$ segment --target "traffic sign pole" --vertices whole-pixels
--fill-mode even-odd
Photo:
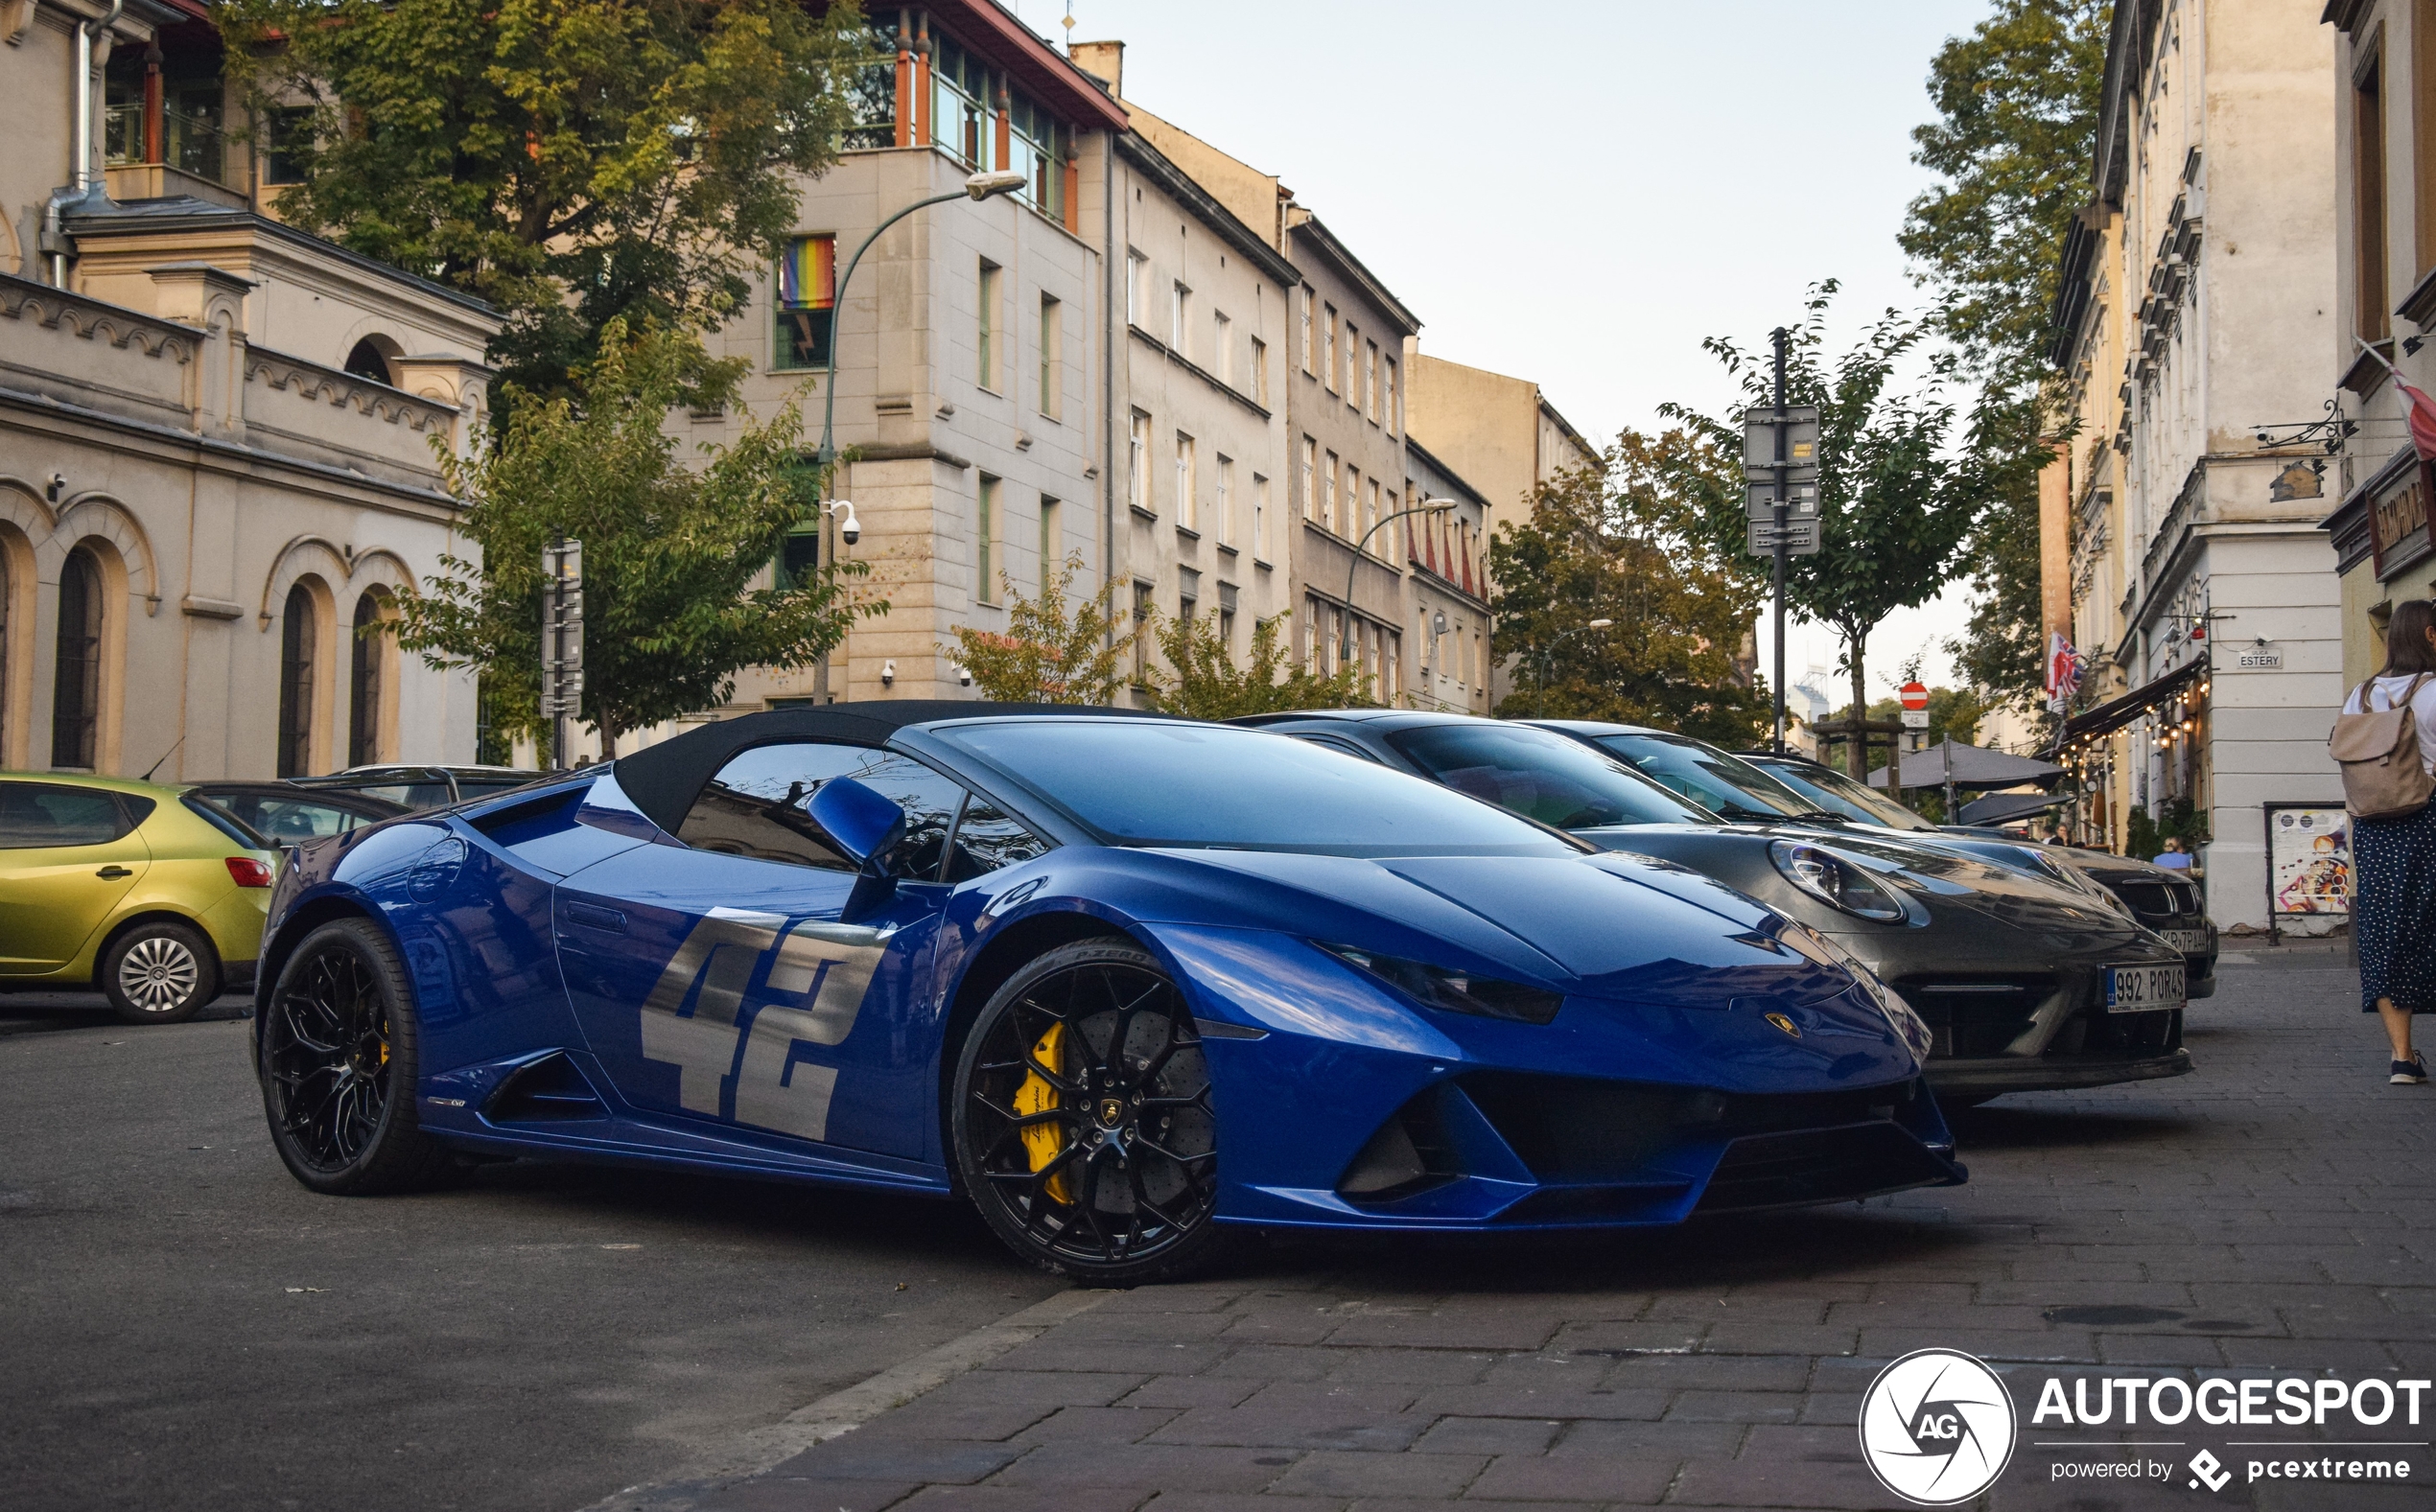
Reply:
[[[1780,756],[1785,754],[1786,707],[1785,590],[1789,560],[1788,517],[1790,488],[1786,375],[1789,330],[1780,326],[1771,333],[1773,346],[1774,467],[1775,498],[1773,511],[1774,538],[1772,545],[1773,591],[1773,751]]]

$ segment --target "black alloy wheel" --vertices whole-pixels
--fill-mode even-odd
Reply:
[[[293,1175],[309,1188],[331,1195],[360,1195],[409,1190],[434,1184],[454,1164],[446,1149],[420,1130],[415,1116],[415,1026],[407,979],[386,938],[367,919],[340,919],[317,928],[299,944],[281,969],[260,1030],[259,1055],[266,1111],[275,1147]]]
[[[1093,1285],[1128,1286],[1175,1277],[1207,1259],[1216,1241],[1216,1130],[1209,1073],[1193,1018],[1175,984],[1149,954],[1127,942],[1089,941],[1060,947],[1023,967],[992,996],[966,1040],[955,1079],[951,1132],[960,1177],[989,1224],[1019,1255],[1047,1269]]]

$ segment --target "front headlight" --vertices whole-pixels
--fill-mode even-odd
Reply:
[[[1924,1062],[1933,1046],[1933,1035],[1925,1022],[1898,993],[1885,984],[1865,963],[1836,940],[1798,921],[1790,919],[1779,938],[1791,948],[1820,965],[1841,966],[1880,1009],[1898,1037]]]
[[[1383,982],[1427,1007],[1471,1015],[1536,1024],[1550,1023],[1562,1004],[1561,993],[1403,958],[1391,957],[1347,945],[1314,941],[1316,946]]]
[[[1779,839],[1770,845],[1770,854],[1780,872],[1798,887],[1845,913],[1877,921],[1895,922],[1907,920],[1909,912],[1901,898],[1888,887],[1852,862],[1819,847]]]

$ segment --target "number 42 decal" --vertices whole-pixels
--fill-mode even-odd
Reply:
[[[785,915],[714,908],[689,932],[640,1012],[643,1057],[680,1067],[679,1103],[686,1110],[719,1117],[732,1091],[734,1120],[816,1141],[823,1140],[837,1070],[806,1058],[804,1046],[836,1046],[852,1030],[891,932],[808,919],[787,928]],[[745,1012],[746,995],[767,963],[759,1008]]]

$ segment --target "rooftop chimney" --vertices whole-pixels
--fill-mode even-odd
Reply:
[[[1122,74],[1124,44],[1121,40],[1069,42],[1068,58],[1074,66],[1105,82],[1113,96],[1123,98]]]

